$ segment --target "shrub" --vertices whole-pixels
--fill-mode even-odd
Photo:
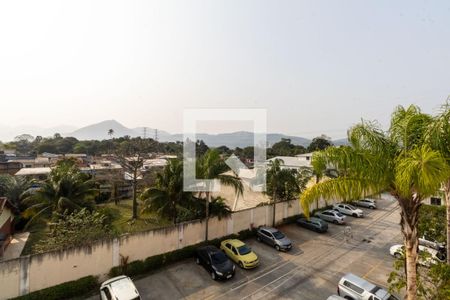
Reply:
[[[54,224],[54,228],[47,238],[41,241],[34,246],[33,250],[40,253],[55,250],[62,249],[68,247],[90,245],[97,240],[106,238],[112,236],[113,233],[106,221],[107,217],[99,212],[91,212],[85,208],[72,213],[66,213],[62,214],[58,222]]]
[[[82,296],[98,288],[99,284],[97,278],[93,276],[87,276],[74,281],[67,282],[48,288],[33,292],[26,295],[17,297],[12,299],[19,300],[39,300],[43,299],[50,300],[54,300],[65,299]]]

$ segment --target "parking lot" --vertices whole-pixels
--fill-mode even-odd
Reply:
[[[328,232],[321,234],[299,227],[295,224],[282,226],[278,228],[293,241],[294,247],[289,253],[277,252],[274,248],[251,239],[246,241],[260,258],[260,266],[252,270],[244,270],[237,268],[235,277],[227,281],[213,281],[208,273],[192,259],[175,264],[135,281],[136,286],[144,299],[309,299],[314,300],[325,299],[332,294],[336,294],[337,282],[346,272],[351,272],[381,286],[387,286],[387,278],[392,269],[393,258],[389,254],[389,248],[392,244],[401,242],[399,222],[399,212],[396,202],[386,196],[378,202],[378,210],[363,209],[366,217],[357,219],[348,216],[346,225],[351,226],[352,238],[345,238],[344,231],[345,226],[330,224]]]

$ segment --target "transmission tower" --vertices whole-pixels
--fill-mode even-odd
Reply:
[[[146,139],[147,137],[147,127],[144,127],[143,130],[143,138]]]

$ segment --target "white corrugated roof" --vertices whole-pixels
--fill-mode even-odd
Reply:
[[[38,175],[45,175],[50,173],[51,172],[51,168],[49,167],[43,167],[39,168],[23,168],[18,171],[15,175],[16,176],[21,176]]]

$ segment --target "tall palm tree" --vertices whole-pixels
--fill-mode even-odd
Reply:
[[[162,173],[158,173],[156,179],[156,186],[144,190],[140,196],[140,198],[143,202],[142,212],[156,211],[158,214],[169,217],[173,220],[174,224],[177,222],[177,210],[180,205],[182,205],[183,200],[188,200],[193,195],[189,192],[183,191],[183,163],[178,159],[171,159],[165,167]]]
[[[39,183],[40,187],[35,191],[29,191],[28,195],[24,200],[24,204],[28,206],[24,213],[25,216],[32,216],[28,224],[30,224],[38,218],[51,216],[55,213],[62,213],[66,211],[70,212],[84,207],[93,208],[94,203],[93,198],[99,193],[95,187],[95,183],[89,179],[88,175],[81,173],[74,163],[68,160],[64,160],[59,162],[56,168],[52,170],[47,180]]]
[[[450,96],[447,102],[443,105],[439,114],[433,118],[433,120],[427,129],[426,136],[427,141],[431,146],[434,149],[438,151],[446,158],[447,163],[450,167]],[[446,206],[447,224],[447,253],[450,254],[450,172],[447,179],[443,183],[444,193]],[[447,263],[450,264],[450,255],[447,255]]]
[[[108,134],[111,138],[114,134],[114,131],[112,128],[108,130]]]
[[[296,170],[284,168],[281,168],[282,160],[280,159],[276,159],[270,162],[269,167],[267,171],[266,184],[266,194],[268,194],[272,201],[272,225],[275,226],[276,204],[278,201],[289,200],[297,196],[300,191],[299,180],[298,175]]]
[[[419,210],[422,200],[435,193],[450,171],[444,157],[424,143],[425,129],[431,120],[429,116],[421,113],[418,107],[412,105],[406,109],[399,107],[393,113],[389,131],[385,134],[376,123],[365,122],[354,126],[347,133],[351,145],[337,148],[328,148],[320,153],[326,158],[326,164],[334,167],[340,176],[320,182],[306,190],[300,197],[301,204],[306,214],[309,214],[309,206],[316,199],[322,197],[326,199],[337,199],[343,201],[351,200],[371,194],[387,190],[394,196],[400,207],[401,213],[401,231],[404,239],[406,259],[407,297],[411,300],[417,298],[417,278],[416,267],[418,256],[418,234],[417,227]]]
[[[240,178],[232,174],[225,174],[230,171],[230,169],[223,159],[218,151],[214,149],[208,149],[206,153],[197,160],[196,175],[198,179],[212,180],[216,180],[220,182],[220,184],[233,187],[237,195],[242,195],[243,191],[243,185]],[[209,210],[209,206],[211,202],[211,196],[210,188],[207,189],[209,190],[204,193],[206,198],[205,217],[206,224],[205,227],[205,240],[208,241],[208,232]]]

